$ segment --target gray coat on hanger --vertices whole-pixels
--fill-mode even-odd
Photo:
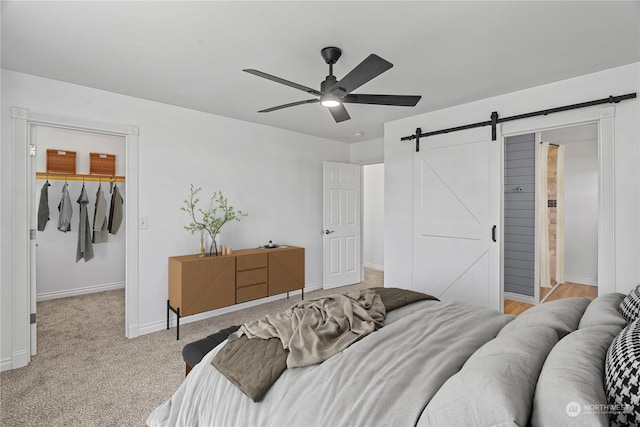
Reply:
[[[77,250],[76,255],[76,262],[83,258],[86,262],[94,257],[91,235],[91,228],[88,216],[88,208],[89,200],[84,185],[83,186],[77,202],[80,206],[80,215]]]
[[[113,191],[111,199],[109,221],[108,226],[109,233],[116,235],[118,231],[122,222],[123,216],[123,199],[121,195],[117,185],[115,185]]]
[[[42,186],[37,216],[38,218],[37,231],[44,231],[47,223],[50,218],[49,217],[50,212],[48,202],[48,187],[52,185],[48,181]]]
[[[70,226],[73,210],[68,190],[68,183],[65,182],[62,191],[63,195],[60,202],[58,206],[59,214],[58,226],[58,230],[65,232],[72,230]]]
[[[108,224],[106,215],[107,213],[107,202],[100,183],[96,196],[93,229],[93,243],[103,243],[108,241],[108,230],[107,228]]]

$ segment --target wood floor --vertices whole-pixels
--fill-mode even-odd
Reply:
[[[570,297],[586,297],[593,300],[597,295],[597,287],[595,286],[584,285],[572,283],[566,283],[558,286],[550,295],[545,302]],[[505,299],[504,304],[504,312],[507,314],[518,315],[535,305]]]

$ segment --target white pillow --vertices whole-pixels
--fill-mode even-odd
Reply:
[[[620,311],[621,313],[629,323],[633,322],[640,317],[640,285],[639,285],[629,293],[624,299],[620,305]]]
[[[627,326],[613,341],[608,350],[605,365],[605,387],[609,404],[614,407],[609,417],[611,426],[627,426],[640,424],[640,318]]]

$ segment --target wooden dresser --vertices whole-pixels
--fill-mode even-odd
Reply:
[[[247,249],[234,251],[231,255],[221,255],[213,257],[201,257],[194,255],[169,257],[168,265],[167,329],[169,329],[169,315],[172,310],[177,316],[177,339],[179,339],[179,323],[180,317],[191,315],[240,303],[296,290],[304,292],[305,276],[305,259],[304,248],[291,246],[272,249]]]

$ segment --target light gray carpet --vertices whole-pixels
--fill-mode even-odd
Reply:
[[[184,365],[181,354],[183,346],[226,327],[264,317],[267,313],[285,310],[299,300],[299,296],[272,302],[192,323],[181,325],[181,340],[176,342],[174,328],[131,339],[124,338],[124,289],[47,301],[38,303],[38,354],[27,367],[0,373],[0,423],[3,427],[24,426],[143,426],[151,411],[170,397],[184,379]],[[381,272],[366,269],[364,283],[338,289],[309,292],[307,296],[311,298],[356,288],[382,286],[383,276]]]

